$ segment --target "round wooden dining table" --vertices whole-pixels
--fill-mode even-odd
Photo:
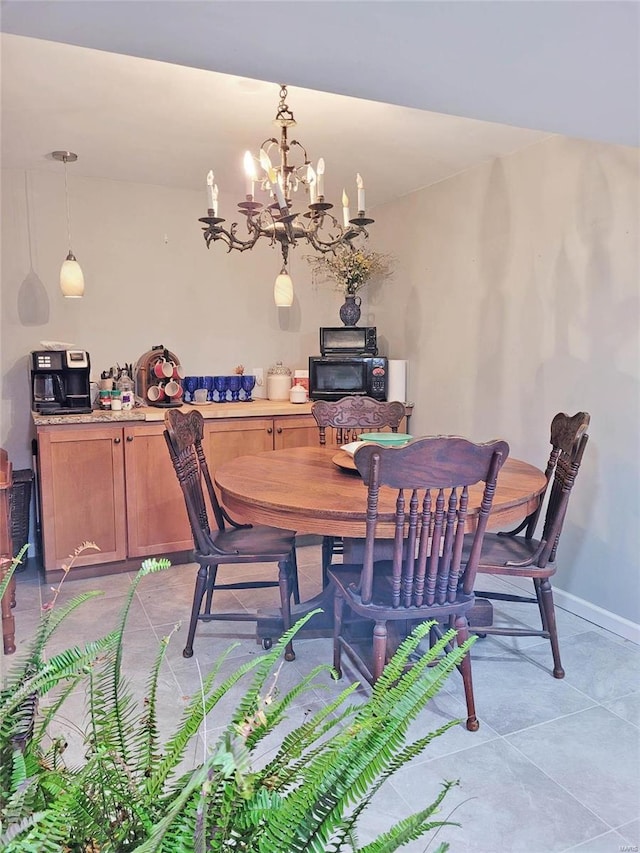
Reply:
[[[264,452],[256,455],[238,457],[222,465],[215,472],[215,481],[227,510],[239,520],[294,530],[299,534],[315,534],[349,538],[365,538],[367,491],[358,472],[348,466],[348,455],[336,447],[311,446]],[[516,524],[535,509],[546,482],[543,471],[523,461],[508,457],[500,472],[489,522],[489,529],[505,529]],[[395,492],[382,488],[380,496],[381,523],[376,532],[380,538],[393,537],[393,515],[395,507]],[[470,532],[474,528],[482,494],[481,484],[470,488],[467,527]]]
[[[314,534],[343,537],[345,558],[358,562],[359,541],[365,537],[367,490],[351,459],[337,447],[308,446],[260,453],[255,455],[238,457],[222,465],[215,471],[214,478],[225,507],[239,521],[270,525],[295,531],[299,534]],[[509,529],[535,510],[546,484],[544,472],[525,462],[509,457],[500,472],[489,522],[489,529]],[[312,610],[321,609],[301,633],[331,633],[333,612],[331,588],[327,587],[315,597],[291,608],[293,624]],[[396,492],[382,487],[379,498],[380,521],[375,533],[382,540],[394,536],[393,516]],[[283,625],[279,609],[265,609],[258,612],[257,638],[266,644],[282,633]],[[474,530],[482,494],[482,485],[469,488],[467,531]],[[473,625],[492,625],[492,605],[488,599],[475,599]],[[386,549],[381,541],[380,554]]]

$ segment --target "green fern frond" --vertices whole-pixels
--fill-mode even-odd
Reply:
[[[119,700],[122,690],[120,685],[124,633],[128,619],[130,610],[134,597],[143,578],[151,574],[166,570],[171,566],[170,561],[163,559],[148,559],[143,562],[132,583],[125,600],[115,632],[117,637],[116,655],[111,672],[111,706],[114,726],[119,738],[119,751],[125,761],[129,760],[128,748],[126,732],[127,725],[122,713],[122,704]]]
[[[321,742],[315,749],[311,749],[312,744],[322,740],[331,730],[337,728],[355,713],[357,706],[348,706],[339,714],[334,713],[360,685],[356,683],[346,689],[335,699],[317,712],[293,731],[287,734],[283,740],[280,748],[272,760],[265,766],[260,775],[270,788],[277,789],[287,785],[293,785],[303,777],[309,762],[326,749],[326,744]]]
[[[104,593],[98,590],[81,592],[68,601],[63,604],[59,604],[53,609],[43,611],[44,620],[44,631],[42,637],[43,642],[45,645],[59,627],[69,616],[72,612],[89,601],[95,598],[102,597]]]
[[[392,853],[411,841],[420,838],[428,831],[445,826],[459,826],[457,822],[445,821],[431,821],[432,816],[439,808],[450,789],[459,783],[450,781],[444,783],[435,801],[426,808],[400,821],[389,830],[373,842],[362,848],[358,853]],[[447,851],[449,844],[440,845],[439,850]]]
[[[199,694],[193,697],[184,712],[178,730],[166,745],[164,755],[157,765],[154,773],[148,780],[146,786],[149,798],[157,797],[168,777],[181,760],[188,742],[196,735],[204,718],[241,678],[249,672],[255,669],[256,675],[244,699],[241,703],[242,707],[253,712],[261,688],[277,660],[284,652],[285,647],[295,634],[320,610],[311,612],[283,635],[267,654],[246,662],[239,667],[220,684],[217,688],[210,692],[214,676],[205,678],[202,691],[206,701]],[[251,694],[251,702],[247,702],[246,697]],[[233,719],[240,718],[237,711]]]
[[[25,544],[19,551],[17,555],[12,559],[10,565],[5,570],[0,581],[0,601],[8,589],[13,575],[18,567],[22,564],[22,559],[28,549],[28,544]]]
[[[356,799],[363,797],[378,775],[386,772],[399,748],[410,720],[398,718],[394,715],[382,719],[367,703],[359,710],[347,736],[338,736],[333,740],[331,750],[320,755],[307,765],[305,784],[289,795],[281,813],[275,815],[267,830],[271,842],[283,845],[283,849],[300,850],[322,849],[321,845],[328,842],[331,834],[336,829],[346,808]],[[419,686],[411,685],[413,692],[425,694],[431,689],[423,678]],[[377,716],[378,726],[371,725]]]
[[[116,636],[112,633],[101,639],[89,642],[81,647],[73,647],[53,656],[18,688],[7,695],[3,694],[0,706],[0,719],[5,719],[31,694],[36,693],[40,695],[46,693],[62,681],[66,679],[81,676],[84,670],[92,665],[98,656],[105,650],[113,646],[116,641]]]
[[[283,718],[286,712],[295,701],[303,694],[316,686],[314,679],[321,673],[330,671],[330,666],[320,665],[315,667],[312,671],[302,678],[300,682],[282,696],[275,694],[275,698],[271,698],[274,692],[272,687],[269,696],[268,704],[264,704],[264,696],[258,699],[263,703],[264,721],[261,725],[257,725],[247,736],[246,740],[248,748],[254,748]],[[246,717],[241,717],[237,709],[233,716],[233,724],[240,725]]]

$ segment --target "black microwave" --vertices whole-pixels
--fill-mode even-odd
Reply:
[[[320,352],[322,356],[349,354],[370,355],[374,356],[378,355],[377,340],[377,327],[341,326],[343,327],[320,327]]]
[[[309,395],[311,399],[333,401],[349,395],[367,396],[384,402],[387,396],[388,362],[386,357],[346,355],[328,357],[312,355],[309,359]]]

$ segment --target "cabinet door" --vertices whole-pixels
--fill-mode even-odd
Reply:
[[[236,418],[221,420],[210,420],[205,422],[205,436],[204,440],[205,452],[209,468],[213,477],[217,467],[234,458],[245,455],[252,455],[273,449],[273,439],[274,427],[272,418]]]
[[[124,427],[126,480],[128,551],[129,557],[143,557],[193,549],[193,542],[183,494],[174,470],[163,434],[164,428],[162,424],[147,424]]]
[[[276,417],[274,421],[274,449],[278,450],[299,447],[319,445],[319,432],[315,419],[310,415],[300,415],[298,416]],[[331,443],[331,436],[327,435],[327,442]]]
[[[39,431],[38,437],[41,491],[41,518],[45,570],[59,569],[78,546],[85,541],[92,541],[100,548],[100,552],[87,551],[75,565],[89,565],[124,560],[126,556],[126,533],[123,432],[121,427],[83,427],[72,429],[66,427],[57,431]]]

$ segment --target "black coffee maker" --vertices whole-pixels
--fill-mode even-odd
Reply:
[[[92,411],[90,395],[90,363],[89,354],[83,350],[44,350],[31,352],[31,374],[32,410],[41,414],[75,414],[88,413]]]

